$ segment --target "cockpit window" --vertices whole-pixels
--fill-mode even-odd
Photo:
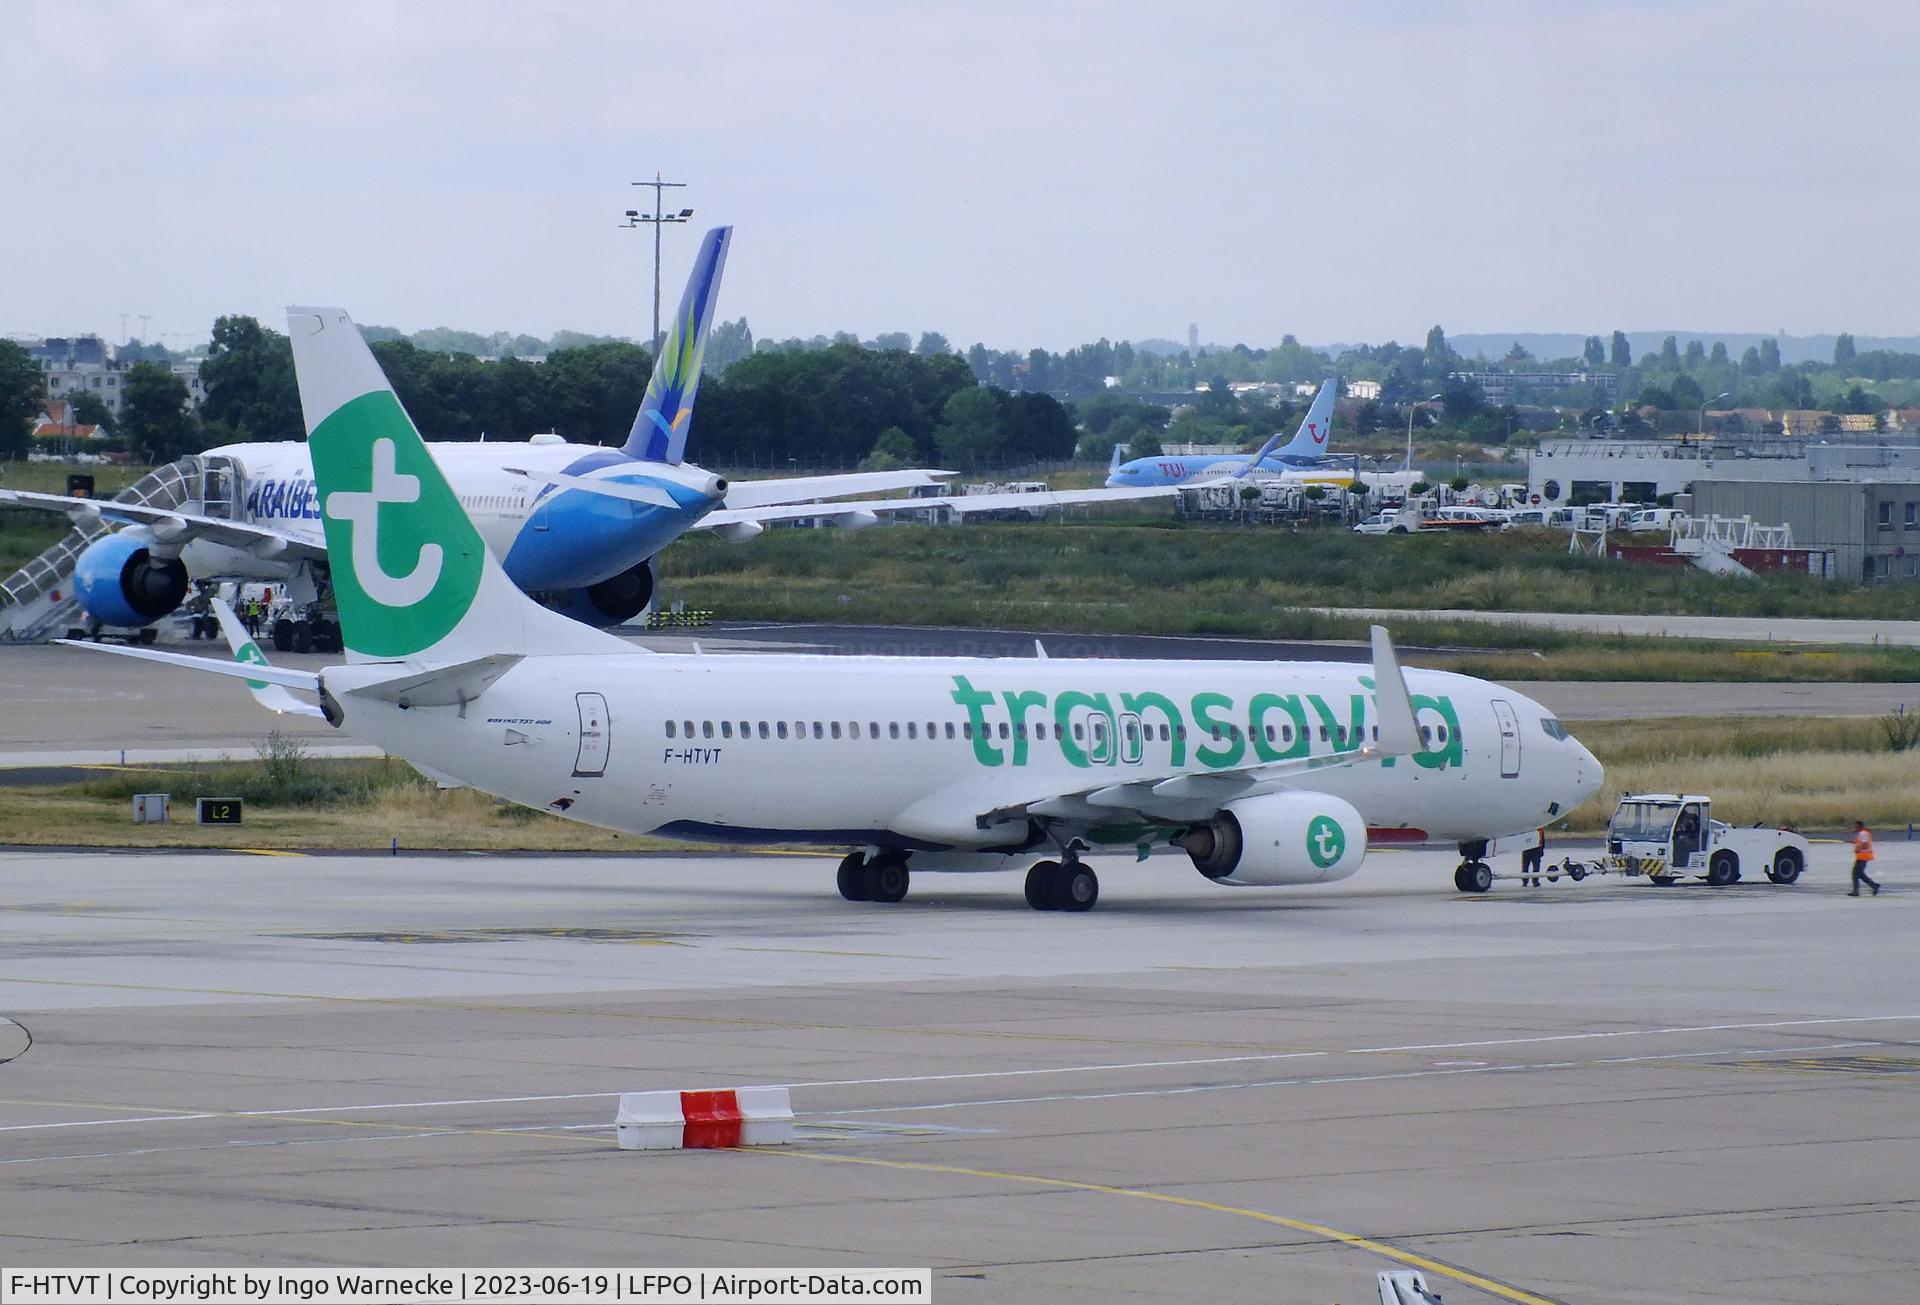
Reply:
[[[1540,722],[1543,730],[1550,738],[1557,740],[1565,740],[1570,737],[1569,732],[1563,724],[1556,719],[1549,717],[1543,717]]]

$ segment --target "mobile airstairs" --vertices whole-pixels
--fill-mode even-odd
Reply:
[[[113,527],[97,515],[79,511],[68,514],[75,524],[61,539],[0,583],[0,643],[40,643],[88,623],[74,594],[73,575],[79,557],[93,541],[108,533]],[[159,508],[188,509],[200,499],[201,459],[190,456],[157,468],[115,496],[113,500]]]

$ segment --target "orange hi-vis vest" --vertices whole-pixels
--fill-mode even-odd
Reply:
[[[1854,841],[1856,859],[1863,861],[1872,861],[1874,857],[1873,837],[1870,831],[1863,829],[1855,832]]]

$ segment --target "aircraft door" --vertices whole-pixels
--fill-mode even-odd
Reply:
[[[1502,778],[1514,778],[1519,775],[1521,756],[1521,741],[1517,715],[1509,702],[1495,698],[1491,703],[1500,734],[1501,774]]]
[[[201,457],[201,481],[199,497],[202,505],[202,515],[215,519],[232,520],[240,516],[237,500],[242,482],[240,471],[232,458],[222,455]]]
[[[1070,710],[1066,726],[1073,740],[1084,752],[1090,765],[1116,765],[1119,757],[1114,738],[1116,722],[1109,714],[1083,706]]]
[[[577,777],[598,777],[604,774],[610,753],[610,719],[604,695],[596,692],[583,692],[575,694],[579,719],[579,743],[573,775]]]

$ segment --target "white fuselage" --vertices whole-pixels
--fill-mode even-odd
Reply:
[[[344,729],[502,798],[617,830],[741,842],[785,841],[948,850],[1006,849],[1026,838],[1027,818],[995,819],[993,813],[1138,778],[1224,771],[1306,755],[1331,757],[1360,748],[1378,720],[1365,664],[611,655],[529,658],[464,707],[399,707],[346,692],[359,679],[393,674],[391,665],[330,669],[325,680],[345,712]],[[1452,842],[1519,834],[1570,810],[1600,785],[1599,764],[1534,702],[1499,686],[1447,672],[1406,672],[1427,749],[1420,755],[1299,773],[1288,784],[1350,801],[1380,840]]]
[[[615,552],[583,537],[544,539],[550,513],[563,528],[575,507],[607,511],[607,503],[553,488],[535,477],[566,472],[599,462],[602,472],[635,475],[693,490],[713,482],[711,474],[689,464],[672,466],[623,460],[612,450],[546,438],[523,442],[437,442],[428,445],[439,468],[488,547],[519,580],[525,571],[533,589],[561,583],[587,584],[604,577],[595,572],[595,559]],[[201,455],[208,467],[227,466],[235,484],[229,501],[231,518],[281,532],[323,549],[325,544],[309,449],[304,442],[272,442],[220,446]],[[192,578],[286,579],[303,564],[197,538],[181,554]],[[670,532],[676,513],[621,507],[616,512],[627,517],[658,517],[653,529],[634,528],[635,551],[644,555],[656,532]],[[611,570],[633,563],[633,557],[621,557]],[[568,549],[583,553],[578,559],[565,556]]]

